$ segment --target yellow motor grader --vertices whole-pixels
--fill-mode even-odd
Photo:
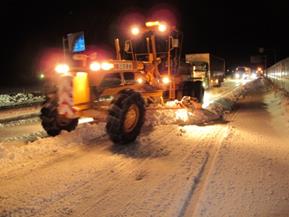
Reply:
[[[78,123],[79,118],[84,117],[91,117],[97,120],[106,121],[106,130],[111,140],[117,144],[126,144],[135,141],[140,132],[145,119],[145,112],[147,105],[157,103],[163,103],[165,100],[180,99],[184,96],[197,97],[200,102],[203,92],[201,83],[195,84],[194,81],[187,79],[188,75],[181,74],[178,76],[173,76],[169,70],[165,73],[160,73],[158,68],[160,61],[157,55],[154,36],[152,33],[147,39],[148,51],[146,60],[138,61],[136,55],[132,53],[132,60],[124,60],[121,55],[121,51],[118,38],[115,40],[116,58],[115,60],[100,61],[93,56],[86,55],[82,53],[71,53],[69,63],[59,64],[55,67],[55,76],[51,83],[54,88],[48,88],[46,95],[46,100],[42,108],[40,117],[44,128],[49,136],[56,136],[63,130],[71,131],[75,129]],[[78,41],[79,37],[72,36],[74,41]],[[194,96],[198,92],[199,97]],[[79,38],[83,40],[83,35]],[[197,85],[198,90],[195,91]]]

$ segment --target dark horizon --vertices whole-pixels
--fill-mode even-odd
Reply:
[[[234,67],[238,65],[248,65],[250,61],[250,55],[258,54],[258,48],[264,48],[268,58],[268,64],[273,63],[274,59],[279,60],[289,56],[289,46],[288,42],[289,34],[286,29],[289,20],[288,9],[288,3],[275,1],[269,2],[248,2],[194,1],[185,3],[180,1],[138,1],[126,0],[121,2],[109,0],[101,3],[71,3],[67,4],[61,3],[17,3],[17,7],[13,5],[2,6],[1,16],[3,33],[2,34],[2,51],[4,57],[3,73],[5,73],[5,79],[1,79],[1,85],[19,84],[33,80],[41,68],[39,66],[41,58],[47,49],[56,48],[61,49],[62,43],[62,37],[71,32],[85,31],[86,41],[90,44],[94,44],[104,50],[113,50],[113,37],[121,35],[125,25],[123,23],[125,19],[130,20],[129,14],[137,14],[139,19],[145,19],[156,16],[158,10],[171,11],[171,19],[184,34],[183,53],[210,52],[225,59],[228,67]]]

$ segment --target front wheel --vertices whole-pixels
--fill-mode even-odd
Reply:
[[[114,143],[119,144],[127,144],[135,141],[137,137],[140,133],[145,117],[145,104],[143,99],[141,95],[135,91],[128,89],[130,90],[122,90],[115,98],[112,103],[111,107],[108,112],[108,117],[106,126],[106,130],[110,138]]]

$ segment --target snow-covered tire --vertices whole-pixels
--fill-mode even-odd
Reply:
[[[41,113],[40,116],[42,126],[49,136],[56,136],[61,133],[61,128],[58,126],[57,121],[57,100],[55,96],[53,95],[52,95],[48,97],[47,98],[40,112]]]
[[[74,118],[76,119],[66,120],[65,119],[65,124],[63,126],[60,124],[59,124],[61,128],[69,132],[74,131],[78,124],[78,118]]]
[[[144,100],[140,94],[130,89],[126,89],[121,91],[114,99],[110,108],[108,112],[107,124],[106,125],[106,130],[111,140],[116,144],[127,144],[135,141],[140,132],[145,119],[145,104]]]

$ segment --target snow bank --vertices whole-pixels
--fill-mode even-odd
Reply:
[[[281,103],[282,103],[282,107],[285,109],[287,118],[289,119],[289,94],[287,93],[288,94],[283,94],[282,97],[283,99]]]
[[[21,125],[35,123],[40,122],[40,118],[39,117],[40,113],[36,113],[34,114],[28,115],[24,116],[24,115],[12,118],[2,119],[0,119],[0,129],[3,128],[16,126],[20,126]]]
[[[285,121],[285,125],[289,127],[289,93],[285,90],[280,88],[274,84],[273,84],[269,81],[265,81],[267,82],[267,86],[273,90],[265,99],[266,104],[270,104],[270,106],[268,109],[273,117],[281,117],[282,121]],[[282,124],[278,124],[281,126],[282,126]]]
[[[235,103],[239,101],[238,100],[242,98],[249,92],[261,85],[262,87],[264,84],[264,80],[257,79],[247,83],[234,90],[234,91],[219,99],[210,104],[206,109],[216,114],[223,114],[227,112],[231,111]]]
[[[250,91],[255,89],[257,85],[264,85],[264,81],[258,79],[247,83],[231,92],[222,98],[217,99],[217,100],[210,104],[209,104],[207,108],[195,109],[193,105],[188,107],[186,109],[182,108],[176,109],[169,109],[174,106],[178,103],[174,102],[169,104],[169,107],[165,107],[156,109],[147,109],[145,126],[152,126],[174,124],[184,125],[201,124],[206,124],[214,121],[223,119],[223,114],[232,110],[233,106],[238,100],[246,95]]]
[[[280,104],[284,110],[285,110],[287,115],[289,115],[289,92],[288,92],[284,89],[282,89],[279,87],[275,85],[277,84],[269,83],[274,86],[272,87],[275,92],[274,94],[278,96],[279,97],[276,97],[281,99]]]
[[[44,101],[44,97],[42,96],[36,96],[30,93],[27,94],[23,93],[18,93],[14,95],[2,94],[0,94],[0,108],[13,106],[20,105],[35,103]]]

